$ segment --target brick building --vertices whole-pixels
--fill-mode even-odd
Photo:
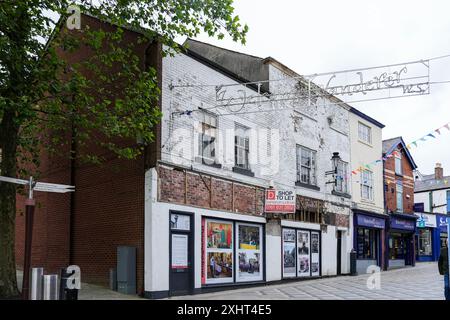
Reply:
[[[109,282],[109,270],[116,267],[118,246],[131,246],[137,249],[137,293],[150,298],[220,289],[229,286],[256,284],[291,278],[331,276],[350,273],[349,253],[353,248],[351,182],[347,178],[351,161],[349,116],[352,108],[329,94],[307,103],[302,99],[278,102],[275,110],[270,97],[305,85],[299,75],[273,58],[262,58],[239,53],[192,40],[187,40],[188,48],[173,56],[161,54],[162,46],[156,42],[139,42],[135,49],[141,60],[141,68],[156,67],[162,97],[157,104],[164,115],[155,129],[155,142],[147,146],[143,156],[133,161],[122,160],[111,154],[95,149],[90,151],[107,159],[101,167],[43,154],[41,170],[43,181],[76,185],[76,192],[72,195],[39,195],[35,226],[32,265],[42,266],[51,273],[72,263],[81,266],[82,280],[105,285]],[[270,188],[294,191],[296,213],[267,215],[264,211],[265,191]],[[107,32],[116,27],[83,14],[81,27],[101,28]],[[17,252],[19,265],[22,254],[24,217],[17,215]],[[85,48],[66,58],[76,61],[87,58],[91,53]],[[135,42],[141,34],[132,30],[124,30],[125,42]],[[335,170],[339,170],[339,183],[331,183],[326,171]]]
[[[387,158],[384,164],[385,205],[386,212],[389,214],[388,233],[388,238],[386,252],[388,263],[388,267],[401,267],[407,265],[415,265],[415,245],[416,217],[414,214],[414,171],[417,167],[402,138],[398,137],[383,141],[383,157]]]

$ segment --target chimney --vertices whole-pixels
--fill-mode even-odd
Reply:
[[[440,163],[436,163],[435,172],[435,178],[436,180],[440,180],[443,179],[444,176],[443,171],[442,164]]]

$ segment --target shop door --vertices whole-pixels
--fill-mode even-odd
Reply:
[[[342,248],[342,231],[337,231],[337,275],[341,275],[341,266]]]
[[[176,295],[181,295],[192,294],[194,289],[194,265],[193,242],[194,238],[193,227],[193,216],[186,213],[170,212],[170,239],[169,248],[170,252],[169,259],[169,293],[171,296]]]

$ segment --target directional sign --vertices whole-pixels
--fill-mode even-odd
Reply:
[[[22,185],[31,185],[32,190],[35,191],[45,192],[62,193],[72,192],[76,191],[74,186],[58,184],[39,182],[34,181],[32,177],[28,180],[19,179],[8,177],[0,176],[0,181],[17,184]]]

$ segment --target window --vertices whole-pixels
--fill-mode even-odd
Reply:
[[[371,128],[362,123],[359,123],[358,132],[358,138],[364,142],[371,144],[372,143]]]
[[[373,174],[371,171],[365,170],[361,172],[361,182],[360,180],[361,188],[361,195],[362,199],[373,201]]]
[[[401,183],[402,182],[397,182],[396,188],[397,194],[397,210],[398,212],[402,212],[403,210],[403,187]]]
[[[373,259],[373,260],[377,259],[377,230],[370,229],[364,228],[357,228],[357,258],[360,259]]]
[[[348,167],[347,163],[342,160],[338,162],[337,171],[337,178],[336,182],[335,191],[342,193],[348,193],[348,184],[346,179]]]
[[[296,154],[297,152],[297,181],[305,184],[312,185],[316,185],[316,152],[307,148],[297,145]]]
[[[215,148],[217,132],[217,117],[210,113],[202,111],[200,115],[200,119],[201,123],[200,127],[200,131],[198,135],[198,156],[204,161],[215,162]]]
[[[431,234],[431,230],[429,229],[419,229],[418,242],[418,252],[419,256],[430,256],[432,255]]]
[[[246,170],[250,170],[249,161],[249,128],[236,124],[235,131],[235,166]]]
[[[398,175],[402,175],[402,156],[400,152],[396,152],[395,155],[395,173]]]
[[[450,213],[450,191],[447,191],[447,213]]]

